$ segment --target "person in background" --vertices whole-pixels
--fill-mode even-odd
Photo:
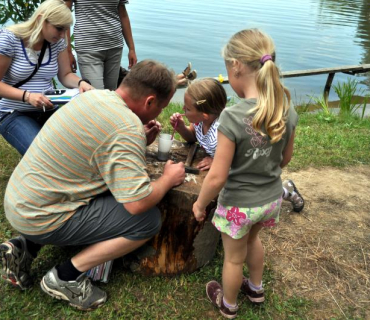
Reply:
[[[161,226],[161,214],[156,205],[171,188],[182,183],[185,177],[184,163],[166,162],[162,176],[155,181],[151,181],[146,170],[145,154],[147,145],[154,141],[161,128],[159,123],[154,120],[168,104],[176,89],[175,75],[160,63],[150,60],[144,60],[133,67],[116,91],[102,90],[93,90],[79,95],[61,108],[44,126],[12,174],[5,193],[4,204],[5,215],[10,223],[21,235],[0,245],[2,279],[21,289],[25,289],[33,283],[29,273],[32,262],[42,245],[73,246],[83,245],[87,247],[70,259],[54,267],[42,278],[41,289],[51,296],[68,301],[71,305],[81,310],[90,310],[98,307],[106,301],[107,295],[103,290],[92,285],[85,272],[93,267],[122,256],[141,246],[158,232]]]
[[[96,89],[104,89],[115,90],[117,87],[117,81],[119,76],[123,47],[123,38],[128,48],[128,67],[129,69],[137,63],[137,58],[135,50],[135,46],[132,34],[130,20],[125,6],[129,0],[66,0],[65,2],[70,9],[74,3],[75,14],[74,39],[75,49],[80,72],[83,78],[88,78]],[[72,53],[72,48],[69,40],[68,49],[72,69],[76,72],[77,68],[76,61]]]
[[[73,73],[70,67],[66,41],[66,31],[73,22],[72,14],[62,0],[47,0],[41,4],[28,21],[10,26],[0,31],[0,97],[0,133],[21,155],[25,153],[43,125],[56,110],[53,105],[43,92],[54,88],[52,79],[57,75],[60,82],[67,88],[79,88],[80,92],[84,92],[93,88],[88,81],[80,78]],[[43,51],[43,58],[39,66],[38,62]],[[37,67],[37,72],[30,78]]]
[[[210,281],[206,286],[206,292],[209,299],[219,310],[223,316],[233,320],[237,315],[237,298],[240,289],[252,303],[261,303],[265,300],[262,282],[264,252],[259,233],[263,227],[273,227],[278,223],[282,199],[282,185],[281,176],[282,168],[290,162],[293,153],[294,137],[298,117],[294,109],[290,104],[290,93],[281,83],[279,70],[275,63],[275,47],[270,37],[256,29],[247,29],[234,34],[222,51],[231,87],[242,100],[235,105],[225,108],[219,119],[217,148],[211,168],[204,181],[197,201],[192,205],[195,218],[199,221],[205,220],[207,205],[218,195],[218,204],[211,222],[221,233],[225,253],[222,277],[222,286],[216,281]],[[249,271],[249,279],[243,277],[243,265],[245,261]]]

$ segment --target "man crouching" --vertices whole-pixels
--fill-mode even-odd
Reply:
[[[150,60],[146,60],[135,65],[116,91],[94,90],[81,94],[56,112],[44,126],[12,174],[7,187],[4,202],[6,216],[10,223],[21,235],[0,245],[2,264],[2,278],[23,290],[32,284],[29,274],[30,266],[43,244],[50,244],[60,246],[89,245],[69,260],[52,268],[41,280],[41,289],[53,297],[66,300],[73,306],[83,310],[93,309],[104,303],[107,297],[105,292],[91,284],[84,272],[107,261],[123,256],[141,246],[160,230],[161,216],[156,205],[171,188],[182,183],[185,177],[184,164],[167,161],[163,174],[158,180],[151,182],[146,170],[145,154],[146,146],[154,141],[160,130],[160,124],[154,120],[167,105],[175,92],[176,82],[175,75],[160,63]]]

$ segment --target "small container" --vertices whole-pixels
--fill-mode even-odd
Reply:
[[[170,134],[163,133],[159,135],[158,144],[158,150],[157,159],[161,161],[167,161],[169,157],[170,151],[172,145],[172,141],[171,136]]]

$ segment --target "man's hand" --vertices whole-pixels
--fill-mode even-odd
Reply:
[[[163,177],[171,180],[168,180],[172,183],[172,187],[178,186],[179,185],[183,183],[185,178],[185,170],[184,163],[180,162],[181,163],[175,163],[171,160],[168,160],[165,165],[164,168]]]
[[[144,128],[147,140],[147,145],[149,145],[154,142],[159,132],[161,131],[162,127],[160,123],[154,120],[150,120],[146,125],[145,123]]]

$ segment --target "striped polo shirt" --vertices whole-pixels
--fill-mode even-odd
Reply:
[[[0,32],[0,54],[11,58],[12,61],[1,82],[3,82],[12,86],[30,76],[34,70],[38,60],[37,53],[25,47],[23,40],[17,37],[10,31],[6,29],[2,29]],[[31,91],[40,93],[50,89],[53,89],[52,80],[58,73],[58,57],[59,53],[66,49],[67,46],[64,39],[60,39],[57,43],[51,44],[47,47],[41,66],[35,75],[18,89]],[[14,110],[23,111],[36,111],[37,108],[29,104],[14,100],[4,98],[0,100],[0,111],[10,111]]]
[[[122,99],[117,93],[107,90],[92,90],[78,96],[57,111],[43,127],[11,176],[7,186],[4,202],[6,217],[14,228],[22,233],[32,235],[43,234],[56,229],[72,216],[79,207],[86,205],[96,196],[109,190],[118,202],[123,203],[137,201],[149,195],[152,189],[146,169],[145,155],[146,145],[146,136],[140,119],[127,107]]]
[[[197,123],[198,124],[193,124],[195,130],[196,138],[200,145],[200,146],[204,148],[207,154],[213,158],[214,157],[217,145],[217,129],[219,124],[218,122],[218,118],[214,120],[214,121],[209,129],[206,134],[203,134],[203,122]]]
[[[123,47],[123,36],[121,23],[119,15],[118,6],[128,4],[128,0],[74,0],[75,16],[76,20],[74,30],[75,47],[77,52],[84,52],[99,51]]]

